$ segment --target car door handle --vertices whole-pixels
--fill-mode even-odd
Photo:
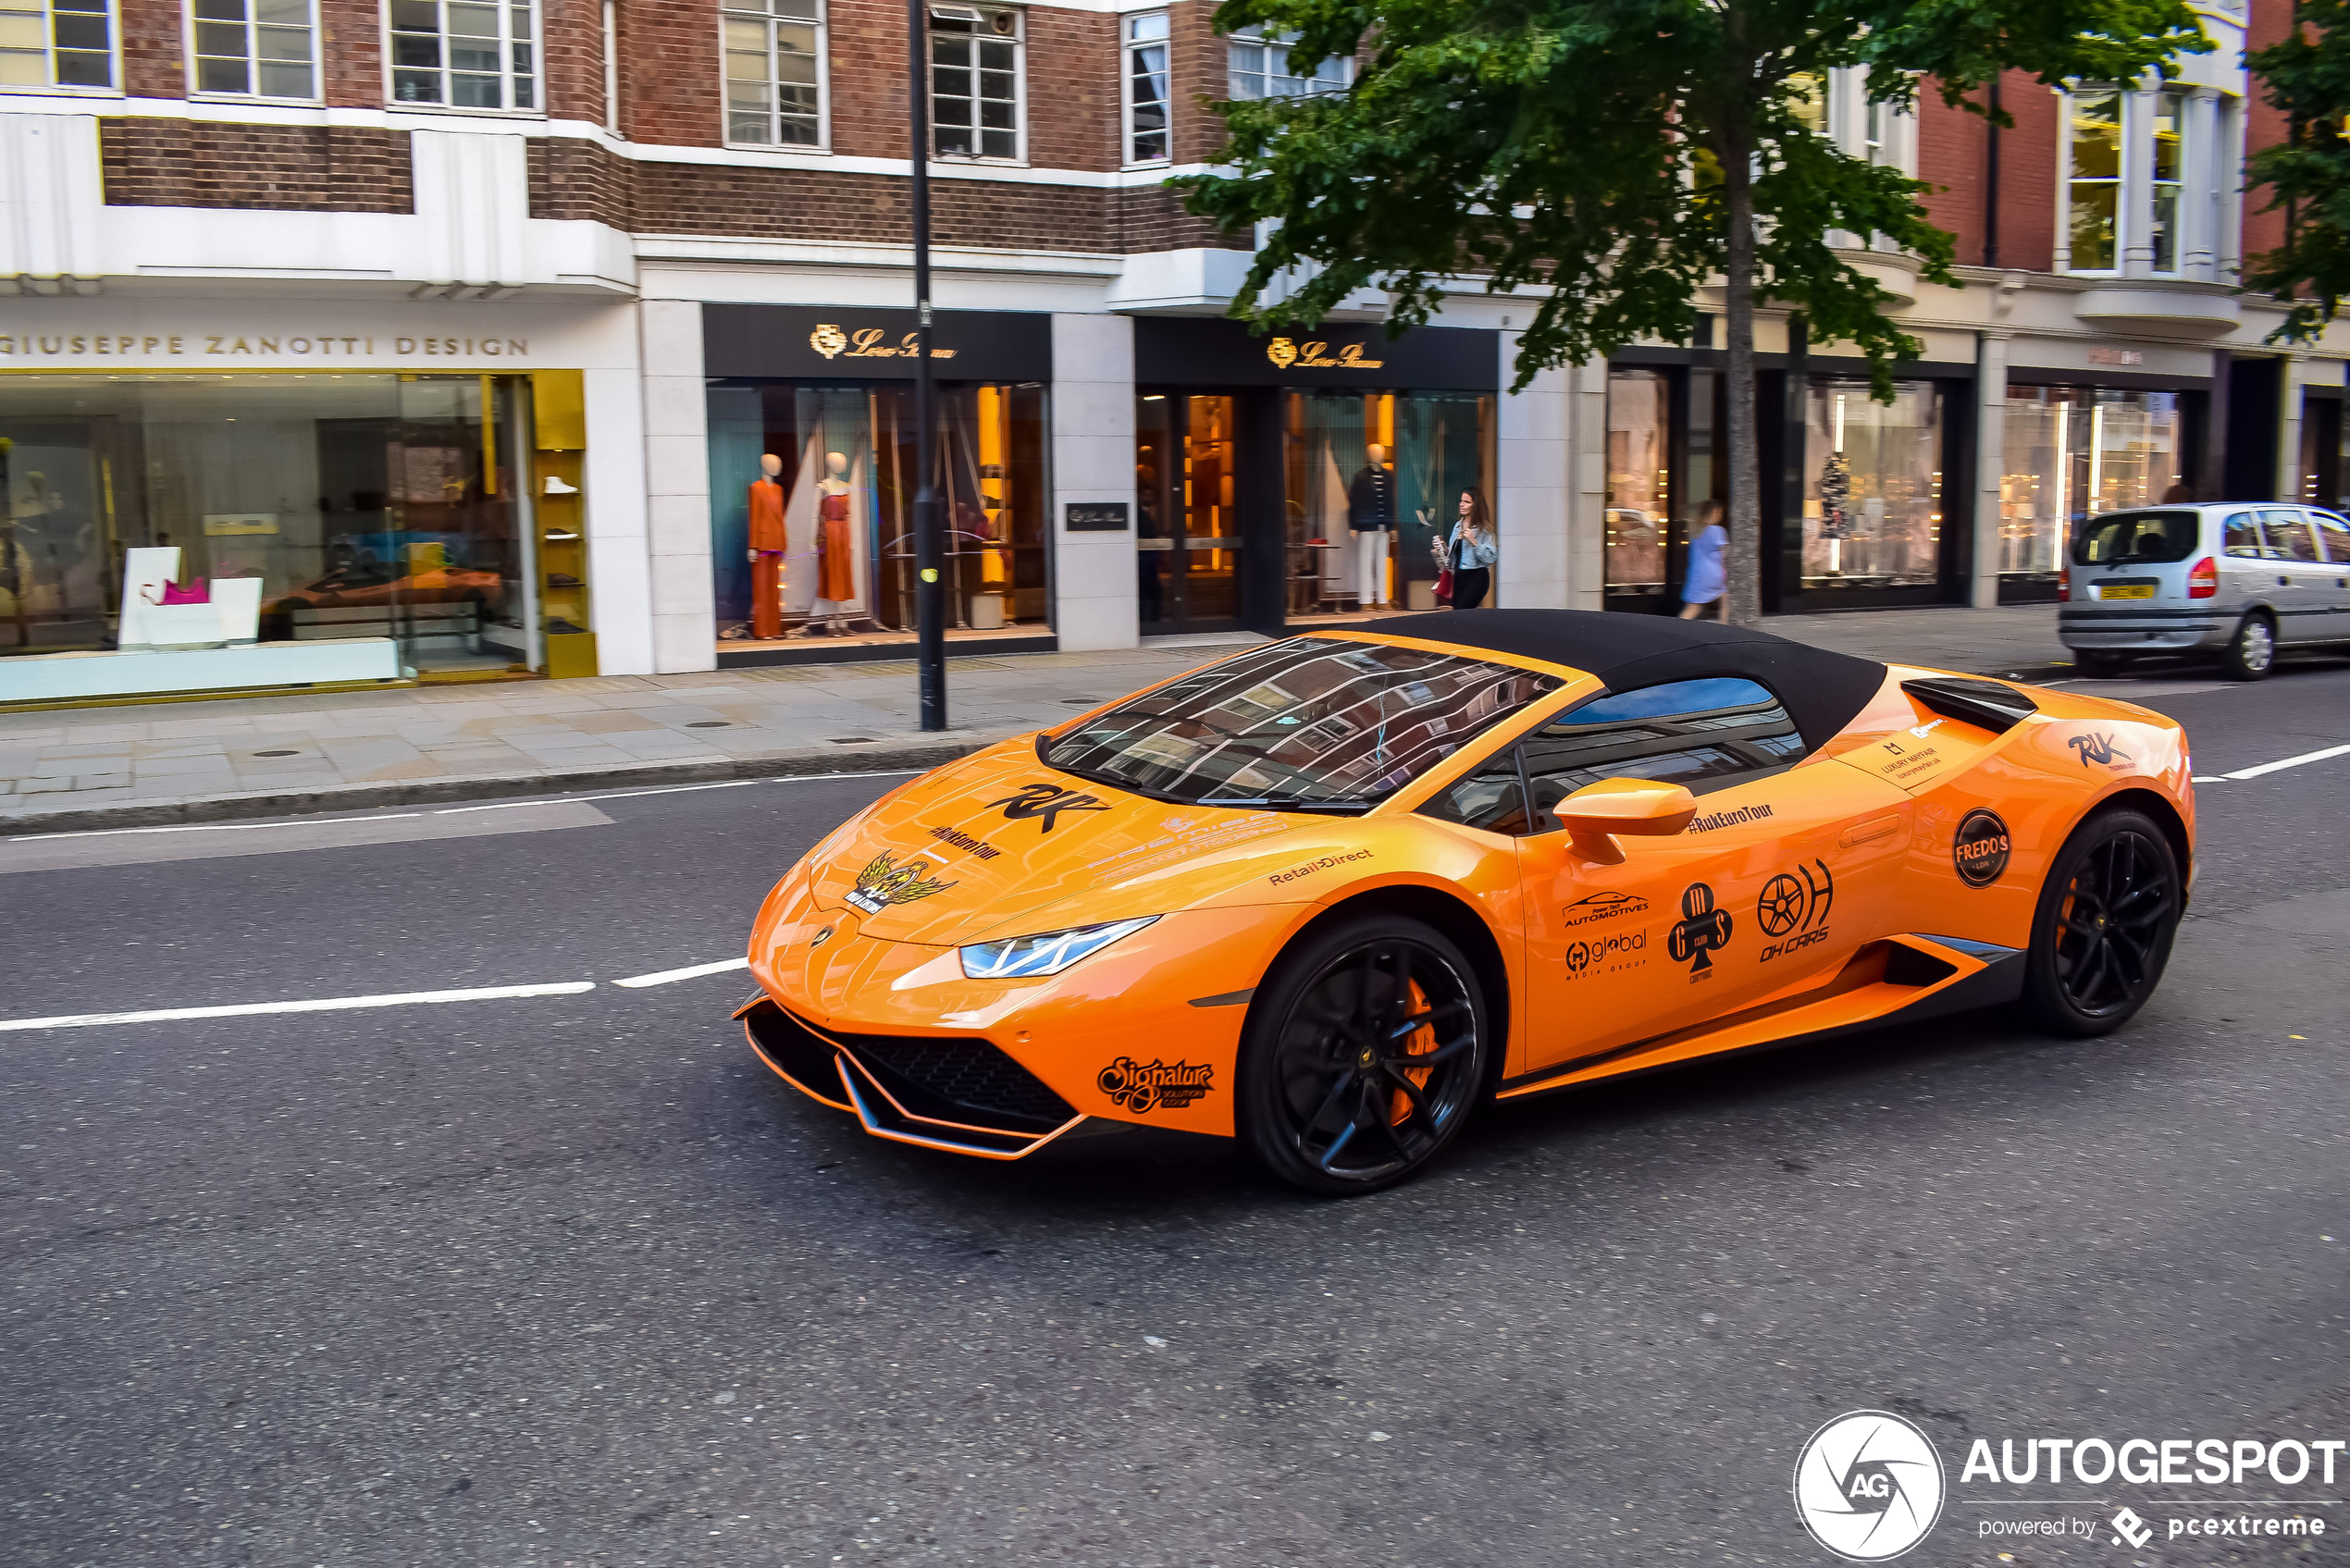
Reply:
[[[1898,833],[1901,824],[1901,817],[1898,812],[1852,825],[1845,830],[1840,836],[1840,845],[1849,847],[1873,841]]]

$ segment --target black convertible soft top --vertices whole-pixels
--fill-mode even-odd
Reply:
[[[1887,672],[1884,664],[1805,645],[1761,631],[1657,615],[1544,609],[1480,609],[1387,618],[1349,629],[1534,658],[1590,673],[1617,692],[1674,681],[1729,676],[1757,680],[1776,693],[1812,748],[1836,735],[1881,688]]]

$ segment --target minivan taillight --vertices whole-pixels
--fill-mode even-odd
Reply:
[[[2057,584],[2057,599],[2059,602],[2069,602],[2070,597],[2069,574],[2060,574]]]
[[[2215,599],[2219,590],[2219,572],[2214,558],[2205,557],[2195,564],[2189,572],[2187,596],[2192,599]]]

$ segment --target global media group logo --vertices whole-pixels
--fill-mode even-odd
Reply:
[[[1925,1537],[1941,1514],[1947,1493],[1944,1467],[1930,1439],[1913,1424],[1890,1413],[1862,1410],[1834,1418],[1815,1431],[1800,1451],[1794,1475],[1794,1501],[1805,1527],[1819,1544],[1839,1558],[1857,1562],[1879,1562],[1903,1555]]]

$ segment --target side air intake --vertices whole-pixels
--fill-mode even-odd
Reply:
[[[1909,679],[1901,683],[1902,690],[1929,710],[2000,735],[2039,711],[2033,698],[2013,687],[1992,681],[1948,677]]]

